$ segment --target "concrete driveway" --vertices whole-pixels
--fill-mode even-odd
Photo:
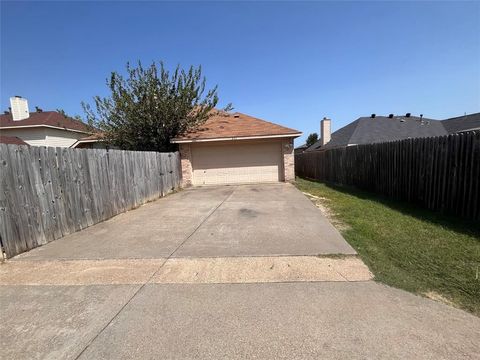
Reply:
[[[174,257],[221,257],[244,256],[308,255],[331,254],[355,254],[355,251],[312,203],[291,184],[264,184],[256,185],[192,188],[171,195],[109,220],[40,247],[16,257],[17,260],[100,259],[144,259]]]
[[[354,359],[377,358],[400,359],[477,359],[480,352],[480,319],[455,308],[376,283],[368,269],[341,236],[306,197],[289,184],[274,184],[190,189],[169,196],[21,255],[0,266],[0,359],[210,359],[217,358]]]

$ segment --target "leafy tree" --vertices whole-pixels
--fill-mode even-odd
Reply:
[[[187,71],[177,66],[173,72],[168,71],[162,62],[158,64],[154,62],[149,67],[143,67],[139,61],[137,66],[126,65],[126,77],[116,72],[112,72],[110,78],[106,81],[111,94],[106,97],[94,96],[95,112],[89,104],[82,102],[89,124],[98,128],[102,131],[107,142],[122,149],[146,151],[170,151],[177,147],[170,143],[171,139],[202,124],[211,116],[218,101],[217,86],[206,91],[206,80],[202,73],[201,67],[190,67]],[[233,106],[229,105],[222,110],[231,110]]]
[[[317,141],[318,141],[318,134],[316,133],[311,133],[307,138],[306,143],[307,147],[311,146],[312,145]]]

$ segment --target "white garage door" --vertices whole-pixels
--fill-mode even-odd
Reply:
[[[192,147],[193,185],[235,184],[244,183],[269,182],[277,182],[281,180],[282,163],[281,159],[282,155],[281,142],[262,142],[260,143],[252,142],[250,143],[232,143],[219,145],[203,144],[197,144]]]

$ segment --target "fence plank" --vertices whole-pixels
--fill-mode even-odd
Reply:
[[[178,153],[135,152],[115,150],[51,148],[0,144],[0,243],[8,258],[15,255],[107,219],[117,214],[131,209],[180,188],[181,176],[180,158]]]
[[[480,220],[480,130],[440,137],[408,139],[392,142],[350,146],[349,147],[295,154],[295,167],[297,176],[355,187],[369,191],[376,192],[397,199],[412,202],[433,210],[437,210],[475,220]]]

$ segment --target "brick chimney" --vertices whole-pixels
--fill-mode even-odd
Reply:
[[[321,145],[323,146],[327,144],[331,139],[331,119],[324,117],[320,124],[321,141]]]
[[[20,96],[13,96],[15,97],[10,97],[10,99],[12,118],[15,121],[17,121],[29,118],[29,114],[28,101]]]

